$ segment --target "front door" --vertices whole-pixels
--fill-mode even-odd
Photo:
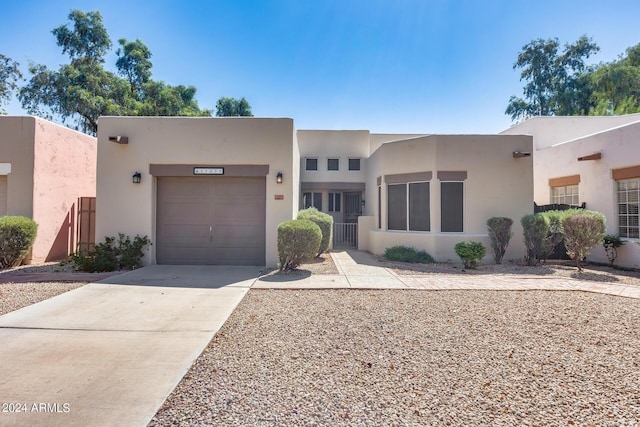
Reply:
[[[361,192],[344,192],[344,223],[357,223],[357,218],[362,215]]]

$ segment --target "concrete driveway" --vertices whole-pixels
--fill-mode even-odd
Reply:
[[[0,317],[0,425],[58,426],[145,426],[256,280],[260,267],[168,266],[154,265],[105,279]]]

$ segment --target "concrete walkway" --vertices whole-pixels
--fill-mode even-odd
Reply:
[[[339,273],[334,275],[313,275],[306,277],[294,276],[273,276],[261,277],[252,287],[257,288],[298,289],[336,289],[355,288],[378,289],[469,290],[569,290],[601,293],[632,298],[640,298],[640,287],[612,282],[602,282],[553,277],[535,276],[525,276],[517,274],[454,274],[430,273],[406,275],[395,274],[392,270],[380,266],[374,257],[368,253],[355,250],[330,252]]]
[[[145,426],[247,292],[260,273],[258,267],[170,266],[149,266],[91,284],[0,317],[0,403],[14,406],[0,407],[0,425],[37,426]]]

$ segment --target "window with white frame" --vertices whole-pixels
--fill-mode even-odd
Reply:
[[[359,171],[360,169],[360,158],[349,158],[348,161],[348,170],[351,171]]]
[[[640,238],[639,214],[640,194],[640,178],[634,178],[630,179],[625,179],[616,181],[617,185],[618,219],[618,233],[620,237],[631,238]]]
[[[339,169],[339,159],[337,158],[331,158],[327,159],[327,170],[330,171],[338,171]]]
[[[318,159],[316,158],[307,158],[305,164],[305,170],[310,171],[317,171],[318,169]]]
[[[429,182],[408,182],[410,183],[392,184],[388,184],[387,189],[387,202],[388,212],[387,216],[388,224],[387,226],[388,230],[430,231]]]
[[[341,210],[341,193],[329,193],[328,196],[328,211],[331,212],[340,212]]]
[[[314,206],[317,210],[322,211],[322,193],[316,192],[304,192],[303,195],[303,200],[304,208],[306,209]]]
[[[578,185],[568,185],[566,186],[551,187],[551,198],[550,203],[555,204],[579,205],[579,191]]]
[[[441,182],[441,232],[463,232],[464,222],[464,182]]]

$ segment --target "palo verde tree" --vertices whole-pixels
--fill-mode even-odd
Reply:
[[[125,39],[119,39],[118,59],[116,63],[117,73],[104,69],[105,57],[112,45],[99,11],[86,12],[72,10],[68,17],[70,23],[56,28],[52,31],[58,44],[69,58],[69,63],[63,65],[57,70],[51,70],[43,65],[32,64],[29,68],[31,78],[18,94],[23,107],[30,113],[51,119],[57,116],[77,129],[90,134],[96,134],[98,117],[102,115],[159,115],[210,116],[212,111],[200,109],[194,98],[197,89],[191,86],[173,86],[151,80],[151,51],[139,40],[130,42]]]
[[[18,68],[19,64],[10,58],[0,54],[0,114],[4,114],[5,112],[2,106],[6,104],[11,98],[13,93],[18,87],[18,83],[22,78],[22,74]]]
[[[523,91],[524,98],[511,96],[505,113],[514,120],[520,120],[535,116],[588,114],[591,106],[591,87],[584,75],[588,70],[584,60],[599,51],[599,47],[585,34],[572,44],[565,44],[562,50],[558,38],[545,40],[541,39],[534,40],[525,45],[519,54],[513,68],[521,70],[520,80],[526,82]]]

